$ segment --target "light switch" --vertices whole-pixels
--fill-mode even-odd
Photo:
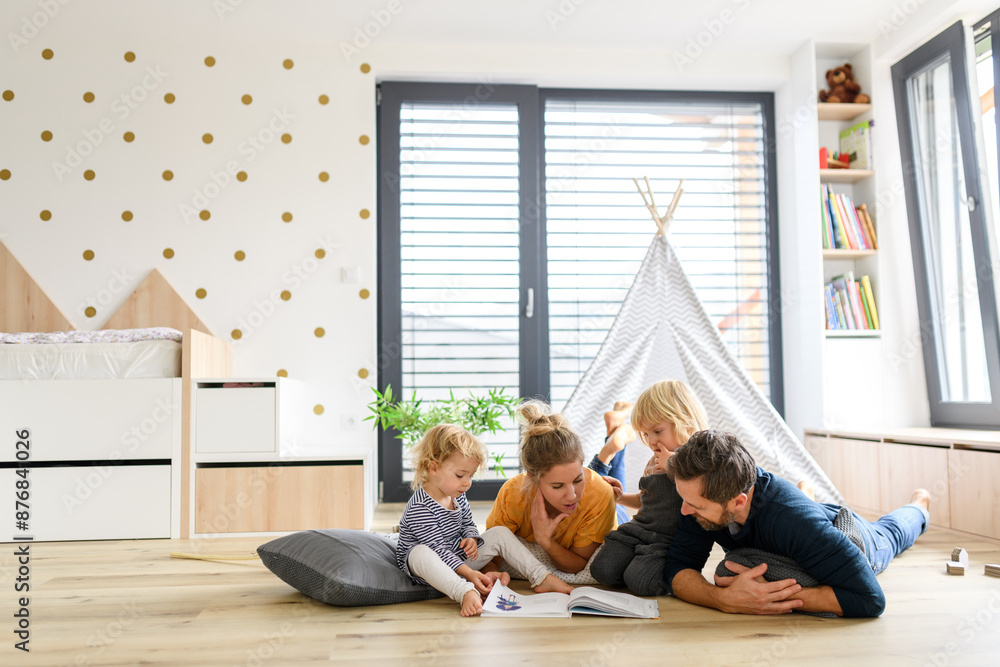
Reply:
[[[354,284],[359,283],[361,279],[361,268],[356,266],[354,267],[342,267],[342,283]]]

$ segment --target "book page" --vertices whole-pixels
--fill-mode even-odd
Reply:
[[[567,618],[571,616],[567,608],[570,596],[560,593],[524,594],[516,592],[496,581],[489,595],[484,603],[482,617],[558,617]]]
[[[659,618],[658,605],[656,601],[638,597],[630,594],[603,590],[591,587],[579,587],[570,595],[569,610],[574,613],[592,614],[641,618]]]

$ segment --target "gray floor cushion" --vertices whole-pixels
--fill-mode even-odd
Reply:
[[[396,537],[359,530],[332,529],[302,531],[279,538],[258,547],[257,551],[264,565],[282,580],[309,597],[328,604],[340,606],[372,606],[424,600],[442,597],[441,593],[429,586],[417,585],[397,567],[395,557]]]

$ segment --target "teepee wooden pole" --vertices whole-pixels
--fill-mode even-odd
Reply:
[[[655,200],[653,196],[653,192],[649,182],[648,177],[643,177],[646,185],[645,192],[640,185],[638,179],[634,178],[632,179],[643,200],[644,204],[649,211],[653,219],[657,226],[657,236],[663,235],[665,230],[663,219],[660,216],[655,205]]]

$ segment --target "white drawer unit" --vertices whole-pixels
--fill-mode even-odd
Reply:
[[[194,445],[196,454],[224,460],[248,454],[278,454],[283,446],[293,445],[300,438],[304,417],[303,386],[301,382],[284,378],[262,379],[198,379],[194,383],[195,397],[194,421],[195,425]]]

